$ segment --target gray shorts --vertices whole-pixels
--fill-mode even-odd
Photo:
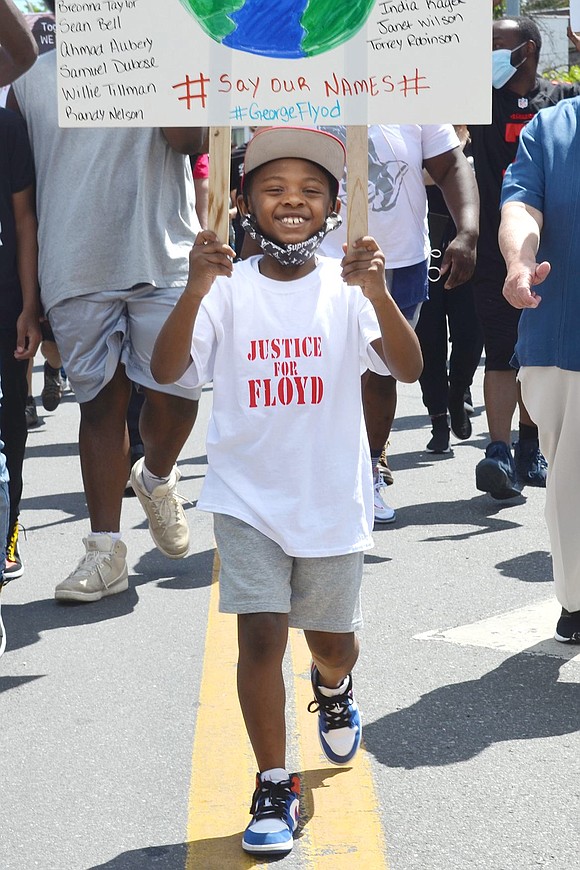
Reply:
[[[289,626],[305,630],[341,633],[356,631],[362,627],[360,595],[364,558],[363,552],[328,557],[302,558],[288,556],[279,545],[248,524],[232,516],[215,513],[214,518],[214,532],[221,564],[219,581],[220,585],[220,612],[241,614],[254,613],[288,613]]]
[[[150,369],[150,360],[157,335],[183,291],[183,287],[159,288],[148,285],[140,285],[135,289],[101,291],[64,300],[50,309],[49,319],[68,378],[80,403],[92,400],[112,378],[120,361],[124,364],[129,379],[140,385],[157,391],[190,399],[199,399],[201,389],[189,390],[172,384],[160,385],[153,379]]]

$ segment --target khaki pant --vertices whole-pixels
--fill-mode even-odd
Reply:
[[[556,597],[561,605],[570,612],[580,611],[580,372],[550,367],[534,367],[521,367],[518,374],[522,389],[523,401],[531,417],[538,424],[540,447],[548,463],[545,515],[551,543]]]

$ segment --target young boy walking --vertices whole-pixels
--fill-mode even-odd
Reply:
[[[360,595],[364,550],[372,546],[373,499],[372,470],[361,405],[360,376],[367,368],[411,383],[422,371],[418,341],[386,289],[384,258],[374,239],[365,236],[341,262],[315,254],[325,234],[338,224],[336,192],[346,163],[343,144],[332,135],[311,128],[263,128],[247,145],[242,193],[237,203],[247,232],[258,242],[263,254],[233,265],[234,251],[209,231],[200,232],[191,251],[189,282],[156,341],[151,367],[156,380],[197,386],[214,381],[213,409],[207,437],[208,470],[198,507],[214,513],[215,536],[221,561],[220,611],[238,614],[238,695],[259,770],[251,807],[252,818],[242,838],[243,849],[257,853],[289,853],[299,816],[299,777],[286,769],[285,692],[282,667],[289,626],[303,629],[312,655],[313,712],[318,712],[319,737],[324,754],[333,764],[349,763],[361,741],[361,722],[350,675],[358,656],[357,629],[361,627]]]

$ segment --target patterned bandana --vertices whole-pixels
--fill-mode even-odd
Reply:
[[[262,235],[258,227],[255,217],[251,215],[244,215],[241,219],[241,225],[251,238],[257,242],[264,254],[271,256],[284,266],[299,266],[304,264],[314,255],[327,234],[341,225],[342,218],[334,212],[327,217],[323,226],[316,234],[301,242],[293,244],[280,245]]]

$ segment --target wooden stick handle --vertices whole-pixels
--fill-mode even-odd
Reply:
[[[349,252],[351,251],[354,241],[368,234],[368,130],[367,126],[358,125],[346,127],[347,173],[347,239]]]
[[[230,184],[231,150],[231,127],[210,127],[209,162],[209,189],[208,218],[209,227],[215,232],[221,242],[225,243],[229,242],[229,206]]]

